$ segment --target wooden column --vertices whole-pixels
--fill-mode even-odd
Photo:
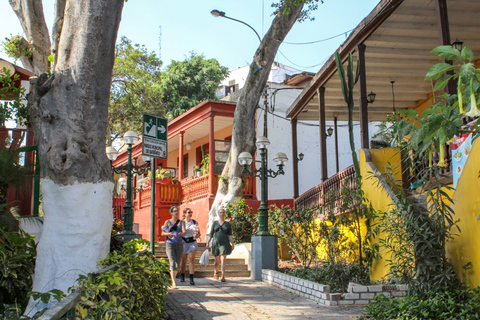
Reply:
[[[215,176],[214,171],[215,151],[214,153],[215,148],[214,125],[214,117],[215,117],[214,113],[210,113],[209,124],[209,179],[208,183],[209,193],[212,198],[215,194],[216,190],[214,190],[214,182]]]
[[[297,134],[297,118],[293,118],[291,121],[292,152],[293,174],[293,195],[294,199],[298,197],[299,195],[299,191],[298,170],[298,155]]]
[[[336,169],[337,174],[339,171],[339,162],[338,145],[338,131],[337,122],[337,118],[335,115],[334,122],[334,127],[335,151]]]
[[[179,174],[178,173],[179,180],[180,180],[184,178],[183,175],[184,168],[183,157],[183,149],[184,135],[184,131],[181,131],[179,134],[179,164],[178,162]]]
[[[319,101],[319,125],[320,147],[321,173],[321,180],[322,182],[328,179],[327,163],[326,144],[326,135],[325,112],[325,87],[321,87],[317,89]]]
[[[436,0],[437,25],[438,27],[439,45],[451,45],[452,41],[451,40],[449,26],[448,13],[447,4],[447,0]],[[456,87],[455,82],[452,78],[450,80],[445,88],[446,92],[450,94],[456,94]],[[444,61],[447,63],[452,64],[452,61]],[[453,72],[448,72],[449,74],[453,74]]]
[[[366,47],[364,43],[357,45],[357,55],[360,65],[359,88],[359,97],[360,95],[359,103],[360,125],[361,147],[363,149],[368,149],[369,147],[368,117],[367,87],[366,80],[365,52]]]

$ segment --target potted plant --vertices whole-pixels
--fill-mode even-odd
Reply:
[[[162,169],[157,169],[156,172],[155,176],[156,180],[157,181],[162,184],[170,184],[172,179],[171,178],[171,172],[165,169],[161,168]],[[151,178],[151,172],[150,171],[148,175],[149,181]]]
[[[200,177],[202,175],[202,171],[200,167],[197,165],[196,164],[193,168],[195,178],[196,177]]]

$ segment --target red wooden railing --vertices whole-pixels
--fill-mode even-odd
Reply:
[[[352,165],[332,176],[321,184],[314,187],[304,193],[295,200],[295,207],[305,207],[314,208],[332,203],[331,211],[335,213],[342,203],[341,189],[348,181],[350,190],[356,187],[355,173],[354,166]]]
[[[156,182],[155,196],[156,200],[156,205],[179,205],[181,197],[180,186],[179,184],[165,184],[160,182]],[[151,186],[143,187],[143,190],[138,192],[134,201],[135,208],[139,208],[139,209],[147,207],[151,205]]]
[[[123,218],[123,207],[125,204],[126,198],[124,197],[113,197],[113,218],[117,220],[122,220]]]
[[[195,177],[183,179],[180,181],[182,192],[182,203],[194,201],[203,198],[207,196],[209,191],[208,189],[209,174],[199,177],[193,178]]]

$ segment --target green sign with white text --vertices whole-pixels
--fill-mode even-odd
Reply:
[[[146,114],[143,114],[143,127],[142,154],[151,157],[163,159],[167,159],[167,131],[168,127],[167,123],[167,119]]]

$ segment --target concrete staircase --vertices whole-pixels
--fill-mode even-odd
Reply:
[[[248,270],[248,266],[245,262],[245,259],[239,258],[227,258],[226,273],[225,278],[238,277],[250,277],[250,271]],[[214,258],[210,253],[210,258],[208,266],[204,266],[199,263],[199,260],[205,249],[205,243],[199,243],[199,248],[197,251],[195,259],[195,277],[198,278],[213,277],[214,269]],[[156,242],[155,253],[155,257],[158,259],[164,259],[168,262],[168,258],[166,252],[165,246],[165,242]],[[187,263],[186,270],[186,274],[189,274],[188,267],[188,261]]]

